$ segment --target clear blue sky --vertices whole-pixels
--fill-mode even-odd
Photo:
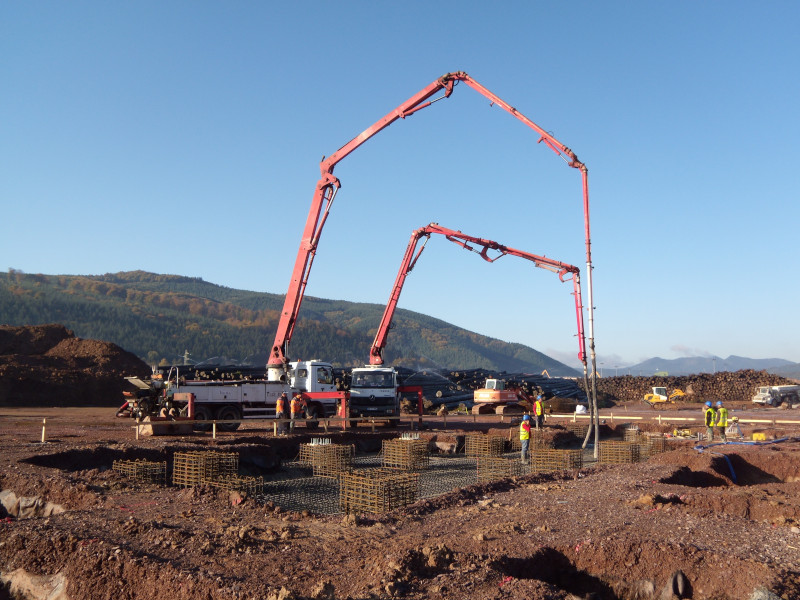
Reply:
[[[597,353],[607,368],[655,356],[733,355],[800,361],[798,314],[800,79],[800,4],[796,2],[322,2],[4,2],[0,8],[0,200],[2,207],[0,267],[50,274],[98,274],[136,269],[193,276],[230,287],[285,294],[319,170],[319,161],[445,72],[464,70],[571,148],[589,168]],[[431,222],[585,268],[580,175],[537,141],[536,134],[463,84],[452,96],[385,130],[336,166],[342,185],[324,232],[307,291],[312,296],[384,304],[412,230]],[[571,286],[522,260],[507,257],[491,265],[443,240],[433,238],[406,284],[399,305],[502,340],[523,343],[573,365],[577,347]]]

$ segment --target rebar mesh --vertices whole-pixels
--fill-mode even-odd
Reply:
[[[589,428],[589,425],[585,423],[568,422],[563,425],[569,431],[575,436],[579,438],[585,438]]]
[[[639,436],[638,443],[640,447],[639,454],[640,460],[645,460],[654,455],[666,451],[666,438],[659,434],[657,435],[649,435],[646,434]]]
[[[599,443],[598,462],[608,464],[637,463],[640,459],[639,451],[640,449],[639,443],[622,441],[603,441]]]
[[[478,434],[465,434],[465,454],[467,457],[488,456],[501,456],[503,453],[505,440],[502,436]]]
[[[187,487],[210,482],[216,479],[234,476],[238,475],[238,465],[239,457],[238,453],[228,453],[209,451],[191,451],[187,452],[176,452],[173,461],[173,485]]]
[[[479,456],[476,458],[477,466],[477,478],[478,482],[483,482],[512,477],[520,476],[522,473],[522,465],[519,459],[491,456]]]
[[[338,480],[332,478],[310,477],[306,466],[296,462],[289,462],[283,464],[280,472],[272,476],[272,481],[265,481],[263,493],[258,498],[263,502],[272,502],[285,510],[297,511],[308,510],[317,514],[336,514],[341,512],[339,500],[340,487]],[[432,455],[429,460],[429,468],[419,473],[419,499],[432,498],[477,483],[477,476],[475,459],[466,457],[462,454],[454,455]],[[382,468],[382,458],[376,455],[354,457],[353,464],[359,471],[378,470]]]
[[[402,439],[383,440],[382,449],[383,467],[408,471],[416,471],[428,468],[430,455],[427,441],[419,439]]]
[[[328,444],[311,444],[300,444],[299,464],[312,467],[314,476],[337,478],[340,472],[348,470],[352,464],[354,449],[352,445]]]
[[[394,470],[383,469],[354,470],[348,473],[341,473],[339,480],[340,486],[340,506],[341,510],[348,513],[355,512],[364,512],[381,514],[403,506],[411,504],[417,500],[419,485],[419,474],[399,472]]]
[[[637,442],[641,443],[643,441],[641,433],[638,427],[629,427],[624,430],[623,435],[623,440],[627,442]]]
[[[141,459],[135,460],[114,460],[112,466],[113,471],[118,473],[132,480],[137,483],[153,483],[161,485],[166,485],[167,477],[167,461],[159,462],[149,461]]]
[[[265,482],[262,477],[242,477],[234,475],[230,476],[223,476],[210,481],[209,484],[214,487],[230,491],[237,491],[245,493],[249,496],[255,496],[263,494]]]
[[[542,447],[540,448],[533,448],[530,453],[530,472],[547,472],[582,468],[583,464],[583,451],[580,449],[571,450],[547,448]]]

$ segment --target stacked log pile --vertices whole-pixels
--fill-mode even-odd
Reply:
[[[472,390],[484,387],[486,379],[501,379],[505,381],[507,387],[518,387],[524,390],[529,396],[534,396],[540,393],[548,397],[565,398],[586,401],[586,395],[575,379],[549,377],[542,375],[519,373],[495,372],[482,369],[474,369],[463,371],[451,371],[448,375],[450,379],[462,387]]]
[[[616,402],[641,401],[646,393],[652,393],[652,387],[666,387],[669,394],[676,389],[680,389],[687,394],[683,401],[688,402],[700,402],[708,400],[720,400],[728,402],[749,402],[759,386],[790,385],[796,382],[764,371],[742,370],[734,372],[720,372],[713,374],[706,373],[686,376],[650,377],[629,376],[597,378],[598,400]]]

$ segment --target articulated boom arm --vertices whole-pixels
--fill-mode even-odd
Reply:
[[[540,127],[463,72],[454,72],[443,75],[351,140],[330,156],[323,159],[320,165],[321,176],[316,186],[278,326],[268,362],[270,379],[275,379],[280,372],[285,372],[288,361],[288,350],[323,227],[340,184],[339,180],[333,175],[334,168],[339,162],[372,137],[399,119],[403,119],[436,102],[451,95],[456,84],[463,82],[474,89],[536,131],[540,135],[539,142],[543,142],[572,167],[582,172],[586,241],[587,266],[591,283],[591,269],[588,200],[588,171],[573,152]],[[430,99],[441,90],[442,96]]]
[[[580,283],[580,272],[577,267],[534,254],[508,247],[493,241],[475,237],[432,223],[413,232],[405,253],[370,352],[370,364],[383,365],[382,353],[385,346],[393,317],[407,275],[414,267],[432,233],[440,234],[450,241],[480,255],[486,262],[493,262],[505,255],[517,256],[532,261],[536,267],[542,268],[556,273],[561,281],[567,281],[566,276],[573,281],[578,331],[579,351],[578,357],[586,367],[584,327]],[[418,242],[424,237],[424,244],[417,250]],[[489,250],[499,253],[495,256],[489,256]],[[483,247],[479,252],[472,245]]]

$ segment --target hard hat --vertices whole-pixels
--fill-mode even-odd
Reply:
[[[525,421],[530,420],[530,416],[526,414],[523,416],[523,420]]]
[[[721,401],[717,401],[716,404],[717,407],[721,407],[722,406],[722,402]]]
[[[537,399],[542,399],[542,395],[540,393],[538,396],[537,394]]]
[[[712,402],[710,401],[706,401],[705,404],[705,406],[710,407],[712,406]]]

